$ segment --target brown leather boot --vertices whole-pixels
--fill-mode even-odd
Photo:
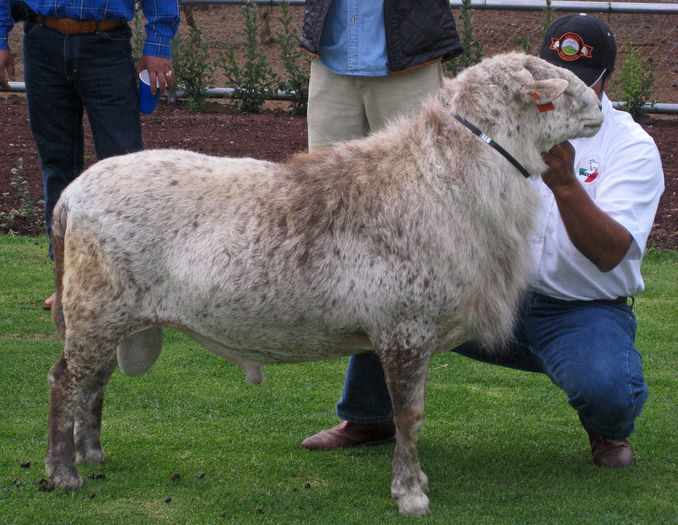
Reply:
[[[390,442],[395,440],[395,426],[392,420],[378,423],[353,423],[345,421],[330,429],[322,431],[305,439],[300,446],[311,450],[331,450],[339,448],[345,448],[366,445],[376,445]]]
[[[613,440],[604,438],[594,431],[586,421],[579,414],[579,419],[587,432],[589,437],[593,462],[597,465],[610,468],[621,468],[633,465],[635,461],[629,442],[625,440]]]

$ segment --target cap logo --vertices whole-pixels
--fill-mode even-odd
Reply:
[[[593,47],[584,43],[584,41],[581,36],[576,33],[571,32],[567,32],[559,38],[552,38],[551,41],[550,49],[556,51],[559,57],[563,60],[568,62],[577,60],[580,58],[592,58]]]

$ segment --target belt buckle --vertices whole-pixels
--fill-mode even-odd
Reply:
[[[76,20],[69,18],[62,18],[57,20],[57,30],[64,34],[71,35],[78,34],[81,30],[80,28],[81,24]]]

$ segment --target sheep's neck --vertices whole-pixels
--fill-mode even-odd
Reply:
[[[488,145],[492,147],[508,160],[525,178],[529,178],[531,175],[526,168],[507,151],[493,139],[474,125],[459,115],[455,112],[451,111],[451,114],[461,123]]]

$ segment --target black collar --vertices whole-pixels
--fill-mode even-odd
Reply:
[[[470,130],[484,142],[491,146],[507,159],[512,165],[518,169],[525,178],[529,178],[531,175],[516,159],[501,146],[495,142],[492,138],[483,132],[474,125],[459,115],[454,112],[451,112],[456,119]]]

